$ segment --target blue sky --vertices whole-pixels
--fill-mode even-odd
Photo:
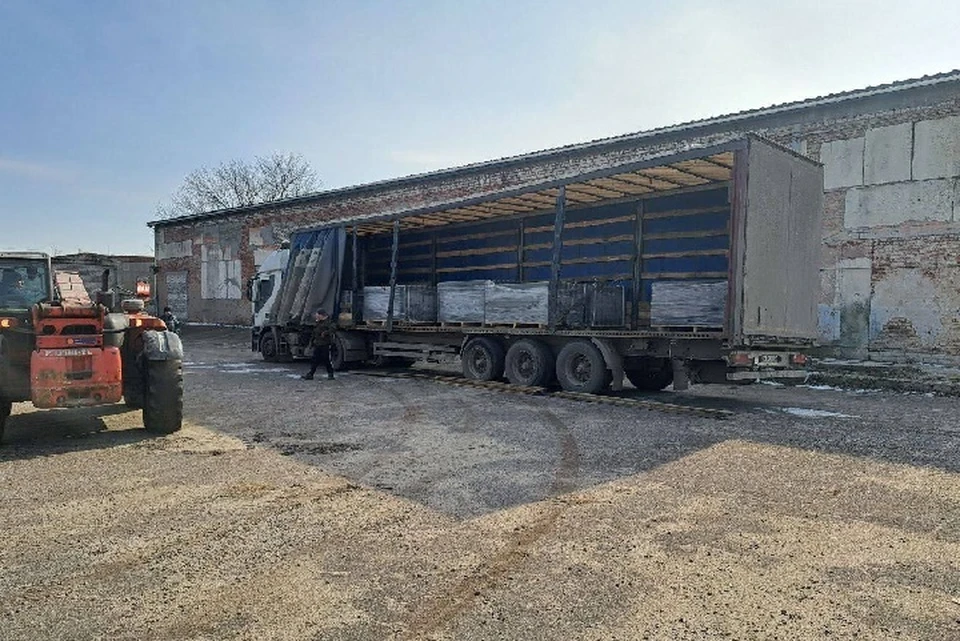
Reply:
[[[312,1],[86,1],[0,0],[0,249],[33,249],[54,252],[153,253],[153,236],[145,224],[191,169],[277,152],[299,152],[316,168],[325,188],[335,188],[646,129],[729,112],[959,68],[960,3],[916,1],[773,2],[756,0],[646,2],[642,0],[542,1]]]

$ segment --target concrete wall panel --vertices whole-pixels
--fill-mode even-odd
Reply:
[[[960,176],[960,115],[934,120],[927,120],[916,123],[914,136],[913,177],[919,180]]]
[[[838,342],[840,338],[840,312],[835,306],[826,304],[818,304],[818,342],[822,345],[829,345]]]
[[[829,190],[838,188],[863,185],[864,141],[864,137],[840,140],[823,143],[820,149],[820,161],[824,166],[824,189]]]
[[[850,229],[895,225],[909,221],[951,221],[953,217],[955,187],[952,180],[929,180],[928,181],[900,183],[854,188],[847,191],[844,214],[844,226]]]
[[[839,318],[839,334],[838,338],[840,345],[854,351],[866,350],[869,340],[870,307],[871,303],[871,258],[853,258],[839,260],[837,275],[837,307]]]
[[[271,246],[277,244],[275,238],[273,227],[272,225],[266,225],[249,229],[249,242],[251,246]]]
[[[240,260],[233,257],[233,253],[229,247],[210,246],[204,245],[202,249],[201,264],[201,299],[240,299],[242,295],[242,281]]]
[[[163,260],[167,259],[188,257],[192,256],[193,248],[193,244],[191,240],[187,240],[176,242],[159,242],[156,248],[156,256],[157,260]]]
[[[864,184],[871,185],[911,180],[911,164],[913,128],[911,122],[884,127],[871,129],[866,132],[864,148]]]
[[[253,254],[253,258],[255,266],[260,267],[263,263],[266,258],[276,250],[272,248],[251,247]]]

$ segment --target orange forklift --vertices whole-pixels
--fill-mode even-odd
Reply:
[[[109,404],[124,401],[128,407],[143,410],[143,424],[147,431],[165,434],[179,430],[182,423],[182,345],[178,336],[167,328],[163,320],[144,311],[150,284],[141,281],[134,297],[125,297],[109,287],[109,272],[104,272],[101,290],[91,300],[78,275],[52,272],[50,257],[44,253],[0,252],[0,440],[14,402],[31,401],[36,408],[65,408]]]

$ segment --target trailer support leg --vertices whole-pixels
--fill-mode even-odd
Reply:
[[[548,292],[548,322],[551,330],[555,330],[558,324],[558,296],[562,243],[562,236],[565,218],[565,185],[560,185],[556,201],[556,208],[553,245],[553,251],[551,265],[551,274]]]
[[[678,359],[672,359],[673,377],[673,387],[674,391],[683,391],[689,389],[690,385],[690,371],[685,361]]]
[[[387,321],[386,328],[387,332],[392,331],[396,290],[398,251],[399,232],[400,220],[396,219],[393,226],[393,236],[390,269],[390,288],[387,313]]]
[[[359,270],[360,262],[358,252],[358,230],[355,225],[352,229],[352,282],[351,315],[353,323],[356,324],[362,321],[362,302],[360,292]]]

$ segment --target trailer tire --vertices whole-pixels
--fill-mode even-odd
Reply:
[[[532,339],[521,339],[512,344],[506,353],[505,362],[505,373],[507,378],[511,383],[516,385],[540,387],[548,385],[553,381],[555,373],[555,358],[549,346],[540,341]]]
[[[280,358],[276,340],[271,331],[267,331],[261,336],[259,344],[259,351],[264,361],[269,362],[278,362]]]
[[[477,337],[469,340],[463,349],[461,355],[463,375],[467,378],[472,380],[487,381],[499,379],[504,375],[505,355],[504,350],[500,342],[494,339],[483,337]]]
[[[558,355],[556,363],[556,373],[559,384],[565,391],[587,393],[598,393],[610,385],[612,378],[602,354],[595,345],[587,341],[579,340],[568,343],[564,346]]]
[[[639,390],[646,391],[660,391],[664,389],[673,382],[673,371],[671,363],[668,359],[649,359],[644,367],[625,370],[625,375],[633,386]]]
[[[179,358],[167,360],[145,360],[145,390],[143,410],[144,427],[148,432],[160,434],[169,434],[180,430],[182,425],[183,394],[182,373],[182,362]]]

